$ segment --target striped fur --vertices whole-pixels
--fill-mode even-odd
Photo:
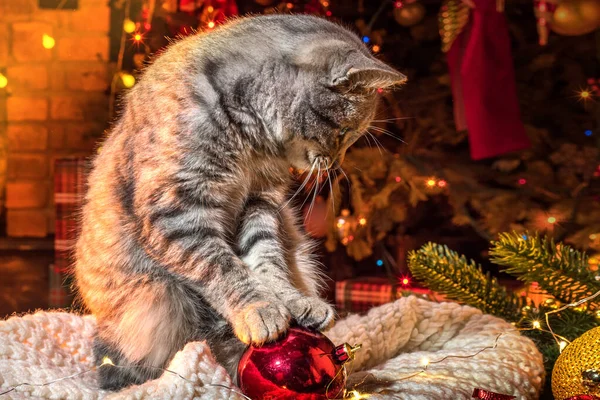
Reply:
[[[293,321],[320,330],[332,322],[333,308],[319,298],[320,277],[307,240],[295,219],[295,211],[288,205],[289,167],[326,169],[342,161],[345,151],[362,133],[375,113],[375,88],[400,83],[405,77],[373,58],[355,35],[325,20],[307,16],[264,16],[234,20],[218,29],[181,40],[157,58],[126,97],[123,114],[112,129],[94,162],[83,212],[82,231],[76,249],[75,279],[83,302],[99,320],[95,349],[98,362],[105,356],[132,369],[103,368],[99,374],[102,388],[116,389],[152,378],[160,374],[149,366],[163,367],[188,340],[207,340],[219,361],[234,375],[237,361],[246,344],[275,340]]]

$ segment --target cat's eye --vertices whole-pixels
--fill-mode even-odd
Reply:
[[[339,136],[343,136],[350,131],[350,128],[346,127],[344,128],[342,128],[339,132]]]

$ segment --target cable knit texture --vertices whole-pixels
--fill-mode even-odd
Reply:
[[[510,324],[472,308],[452,303],[433,303],[413,297],[407,297],[373,309],[366,315],[352,315],[338,322],[325,334],[335,343],[363,344],[349,367],[348,387],[371,393],[371,399],[436,400],[469,400],[475,387],[515,396],[520,400],[537,399],[543,380],[544,371],[542,357],[531,340],[518,334]],[[0,392],[22,382],[42,383],[90,369],[93,365],[92,340],[95,324],[94,318],[61,312],[40,312],[0,322]],[[22,386],[2,398],[103,399],[243,399],[231,389],[206,385],[217,384],[235,388],[230,377],[216,362],[205,342],[192,342],[176,355],[168,368],[195,383],[188,382],[173,374],[165,373],[158,379],[114,393],[98,390],[94,372],[41,387]],[[426,372],[406,379],[420,370],[420,363],[424,356],[433,362],[452,355],[441,363],[430,364]],[[483,351],[475,357],[463,358],[493,344],[501,332],[496,348]]]

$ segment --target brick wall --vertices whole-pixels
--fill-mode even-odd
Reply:
[[[108,59],[110,11],[107,0],[79,0],[78,10],[44,10],[37,7],[37,0],[0,0],[0,71],[8,80],[8,85],[0,91],[0,190],[4,195],[8,236],[20,237],[43,237],[54,231],[53,178],[54,160],[59,157],[91,154],[106,125],[108,106],[108,92],[111,71]],[[53,37],[55,46],[47,50],[43,45],[43,35]]]

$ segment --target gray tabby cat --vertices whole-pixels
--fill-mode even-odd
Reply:
[[[278,338],[293,320],[302,326],[323,330],[335,317],[332,307],[319,298],[320,278],[307,237],[299,229],[294,210],[286,203],[290,182],[289,167],[313,171],[339,167],[349,146],[359,138],[375,115],[376,89],[402,83],[406,77],[374,58],[356,35],[324,19],[308,16],[278,15],[236,19],[210,32],[182,39],[157,58],[126,97],[124,111],[96,157],[83,210],[82,230],[77,244],[75,274],[82,300],[97,318],[96,363],[107,356],[116,364],[133,368],[100,368],[100,387],[114,390],[159,376],[161,372],[148,366],[165,367],[175,353],[190,341],[206,340],[218,361],[234,376],[237,363],[247,343],[260,344]]]

